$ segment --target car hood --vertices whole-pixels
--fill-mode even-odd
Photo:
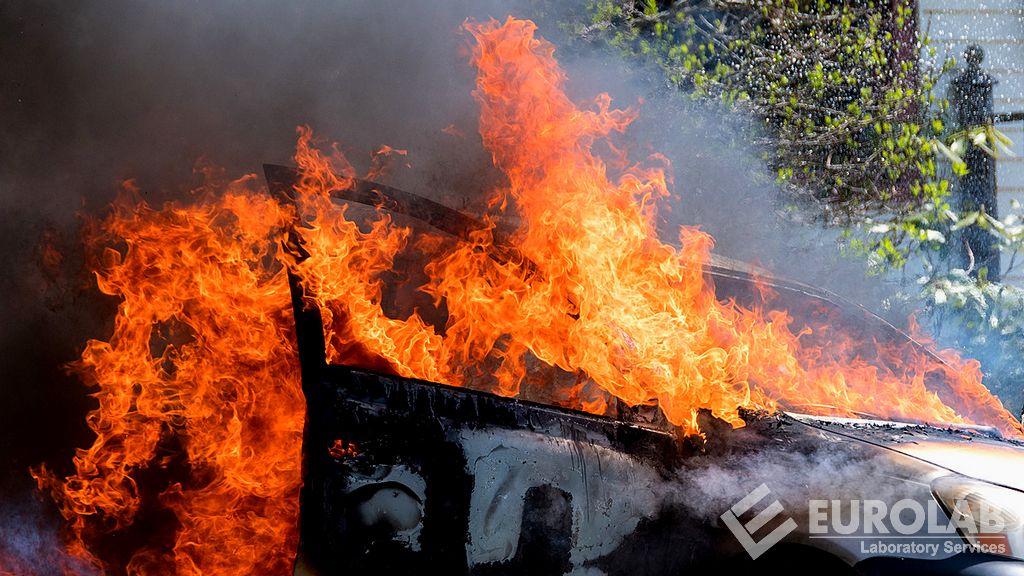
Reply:
[[[966,476],[1011,488],[1024,491],[1024,442],[1003,438],[996,430],[985,427],[961,426],[939,426],[878,420],[823,417],[789,413],[788,415],[805,424],[853,439],[862,441],[909,456]]]

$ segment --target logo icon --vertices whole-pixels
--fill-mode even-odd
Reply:
[[[770,491],[766,484],[762,484],[722,514],[721,519],[737,539],[746,552],[754,559],[758,558],[787,535],[798,527],[793,518],[788,518],[760,540],[754,540],[754,534],[783,512],[783,508],[778,500],[774,500],[743,525],[738,518],[752,509],[754,506],[770,495]]]

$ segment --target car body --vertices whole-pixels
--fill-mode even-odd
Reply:
[[[307,415],[301,512],[301,545],[295,574],[407,574],[428,569],[443,574],[657,575],[743,570],[798,573],[929,574],[1024,574],[1020,523],[1010,526],[1001,549],[967,546],[982,540],[949,523],[957,506],[947,494],[956,493],[993,503],[1013,522],[1024,516],[1024,475],[1024,447],[989,428],[815,416],[793,412],[743,412],[744,426],[737,429],[705,412],[699,416],[704,438],[686,437],[652,410],[616,405],[605,415],[595,415],[554,405],[326,363],[320,312],[305,305],[298,281],[292,285]],[[750,266],[718,258],[704,270],[723,296],[743,300],[770,287],[781,307],[803,303],[885,341],[912,342],[908,336],[861,308],[809,286],[776,278]],[[366,182],[364,198],[401,214],[415,201],[419,210],[445,210],[400,191]],[[295,170],[270,166],[266,173],[272,190],[287,194],[297,175]],[[436,212],[424,219],[433,227],[467,226],[464,216]],[[900,514],[919,509],[933,514],[920,527]]]

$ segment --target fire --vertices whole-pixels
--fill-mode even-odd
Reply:
[[[821,325],[799,326],[787,312],[721,301],[705,274],[714,240],[699,229],[682,228],[676,244],[660,241],[655,229],[656,204],[670,193],[666,159],[656,156],[634,164],[611,142],[638,114],[613,108],[607,94],[582,107],[568,99],[552,45],[535,37],[531,21],[466,23],[474,42],[471,61],[478,69],[475,96],[481,108],[480,135],[508,182],[492,195],[486,227],[462,243],[416,237],[381,211],[364,223],[331,198],[331,192],[350,187],[355,171],[340,153],[319,151],[308,128],[300,129],[295,161],[304,170],[293,207],[275,201],[248,176],[191,203],[153,208],[131,199],[119,202],[90,243],[102,250],[94,268],[100,290],[121,300],[110,340],[89,342],[75,369],[95,388],[99,407],[88,416],[97,441],[74,458],[76,473],[61,481],[44,469],[34,475],[59,501],[80,556],[103,549],[105,534],[131,535],[134,525],[170,514],[174,521],[121,560],[104,559],[131,573],[265,574],[289,572],[296,544],[303,411],[286,274],[290,266],[322,313],[330,360],[453,385],[485,387],[511,397],[543,373],[552,399],[600,414],[614,400],[630,405],[656,405],[686,433],[698,434],[698,409],[741,427],[740,408],[797,410],[946,422],[985,422],[1017,436],[1021,428],[982,384],[979,365],[947,354],[943,363],[918,347],[857,339]],[[442,329],[416,312],[396,319],[385,311],[384,278],[408,252],[420,252],[427,281],[421,288],[446,315]],[[516,222],[513,257],[497,261],[494,228],[499,221]],[[292,224],[300,231],[309,258],[294,263],[279,248]],[[386,146],[377,153],[370,175],[380,176],[385,158],[406,155]],[[357,449],[338,440],[338,457]]]
[[[1021,428],[982,384],[976,363],[966,365],[949,356],[949,366],[908,345],[893,350],[876,345],[882,366],[861,357],[858,344],[821,326],[829,341],[817,347],[804,345],[803,332],[792,331],[787,313],[749,310],[719,300],[701,272],[708,261],[713,239],[696,229],[680,229],[679,248],[659,241],[654,228],[655,199],[668,195],[665,165],[628,164],[619,156],[615,171],[594,152],[595,145],[624,130],[636,113],[612,109],[605,94],[587,108],[577,107],[563,92],[564,75],[553,57],[554,46],[535,37],[532,22],[510,20],[502,25],[495,21],[466,26],[477,41],[472,60],[479,70],[475,95],[481,106],[480,132],[495,161],[510,183],[495,202],[514,206],[522,222],[514,242],[540,270],[543,279],[527,278],[506,266],[496,266],[468,246],[436,263],[428,290],[445,300],[450,316],[446,337],[485,346],[504,336],[542,361],[572,372],[581,371],[608,392],[629,404],[657,403],[671,422],[697,433],[696,410],[705,407],[718,417],[740,426],[738,406],[772,409],[777,406],[826,405],[841,413],[871,412],[889,417],[936,421],[983,420],[1016,435]],[[939,373],[952,383],[945,402],[927,386]],[[522,377],[521,359],[506,355],[514,363],[507,372]],[[502,389],[515,392],[515,378]],[[487,282],[466,282],[465,278],[485,278]]]
[[[359,362],[344,352],[354,347],[383,359],[398,374],[458,385],[479,381],[473,375],[480,365],[494,366],[494,391],[515,396],[533,361],[583,375],[606,393],[630,405],[657,404],[671,422],[697,434],[696,413],[702,408],[735,425],[742,425],[739,407],[773,410],[779,406],[850,415],[866,412],[886,417],[945,422],[983,421],[1017,435],[1020,427],[981,383],[978,366],[947,355],[946,364],[913,345],[881,342],[868,346],[827,326],[795,326],[787,312],[750,309],[720,301],[704,273],[714,241],[706,234],[690,227],[680,230],[678,247],[658,240],[654,224],[656,199],[669,195],[665,159],[630,164],[618,153],[610,165],[594,150],[637,117],[634,111],[612,109],[605,94],[583,109],[567,98],[552,45],[535,37],[532,22],[512,20],[466,25],[476,42],[471,61],[479,69],[475,95],[481,107],[480,133],[496,164],[507,176],[508,185],[492,197],[493,219],[514,217],[521,223],[512,241],[522,257],[499,263],[490,257],[496,242],[488,230],[452,250],[434,257],[424,268],[430,279],[422,289],[447,308],[447,323],[441,335],[415,314],[406,320],[392,320],[381,312],[378,275],[407,241],[408,232],[380,217],[365,240],[380,254],[380,269],[349,265],[352,232],[341,234],[318,225],[315,219],[333,210],[325,195],[348,184],[331,176],[332,163],[310,148],[307,134],[300,143],[297,161],[310,174],[300,187],[300,204],[315,220],[305,233],[312,256],[297,270],[326,314],[330,358],[337,362]],[[580,400],[576,386],[569,393],[578,407],[602,410],[602,397]]]
[[[79,450],[74,460],[76,473],[61,483],[44,469],[34,472],[41,486],[53,490],[74,537],[72,551],[87,556],[86,542],[102,550],[106,533],[140,544],[133,554],[116,562],[121,570],[139,574],[267,574],[288,572],[296,545],[301,439],[304,408],[292,335],[290,299],[283,266],[275,260],[275,241],[290,214],[255,188],[255,176],[231,183],[223,194],[186,206],[169,205],[157,210],[126,198],[100,226],[94,245],[104,247],[94,265],[99,290],[121,299],[110,340],[89,342],[74,368],[95,390],[98,408],[89,414],[88,423],[98,437],[90,448]],[[170,510],[159,531],[153,530],[154,509]],[[133,524],[142,524],[142,539],[132,534]]]

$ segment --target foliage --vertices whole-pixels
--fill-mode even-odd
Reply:
[[[988,281],[986,270],[958,270],[959,259],[951,257],[960,244],[960,231],[972,225],[996,236],[1004,259],[1015,265],[1024,242],[1024,226],[1016,212],[1001,220],[981,211],[959,213],[951,195],[956,181],[968,171],[962,157],[973,146],[993,155],[1009,154],[1007,138],[989,125],[954,131],[949,102],[936,90],[944,76],[953,70],[955,61],[934,62],[935,50],[929,47],[926,30],[913,35],[913,3],[863,0],[590,0],[588,19],[570,24],[576,36],[590,42],[603,43],[653,67],[686,95],[751,115],[759,124],[755,139],[785,192],[818,219],[846,227],[844,250],[867,257],[873,271],[920,270],[917,288],[909,297],[923,308],[936,333],[973,356],[982,358],[991,382],[1014,409],[1019,409],[1024,371],[1015,360],[1024,348],[1024,292],[1014,286]],[[930,54],[929,65],[920,65],[919,54]]]
[[[944,121],[920,122],[916,111],[934,107],[931,90],[943,69],[920,74],[915,58],[897,57],[914,53],[913,40],[901,33],[914,11],[901,5],[895,17],[872,2],[794,2],[790,0],[694,0],[670,3],[597,0],[592,6],[592,22],[578,30],[582,37],[604,41],[659,67],[671,82],[694,97],[715,99],[726,106],[746,110],[764,124],[756,141],[764,146],[766,157],[781,182],[795,195],[813,198],[828,215],[856,213],[909,200],[906,182],[934,169],[933,137],[943,132]]]
[[[1024,289],[1009,283],[989,281],[984,268],[975,276],[969,275],[967,270],[957,268],[944,256],[946,248],[940,240],[936,246],[928,246],[928,242],[905,242],[921,254],[921,274],[918,279],[919,291],[913,294],[931,322],[931,331],[942,340],[958,346],[970,356],[981,359],[989,379],[988,384],[1012,410],[1020,410],[1024,400],[1024,365],[1019,361],[1024,348]],[[1024,254],[1024,224],[1021,220],[1020,206],[1013,202],[1013,212],[1001,219],[979,211],[957,214],[947,208],[942,211],[923,211],[913,226],[917,234],[925,234],[937,239],[943,236],[955,239],[958,231],[970,226],[977,226],[996,236],[1005,263],[1004,272],[1008,275],[1013,272]],[[894,224],[906,228],[911,226],[909,218]]]

